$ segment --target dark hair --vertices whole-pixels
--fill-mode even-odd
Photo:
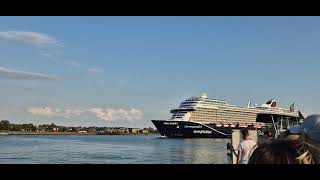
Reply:
[[[249,160],[248,164],[299,164],[299,160],[297,158],[299,157],[299,153],[296,146],[297,146],[296,142],[291,140],[283,139],[276,139],[278,140],[274,140],[260,144],[254,151],[251,156]]]
[[[267,130],[267,131],[264,132],[264,135],[268,137],[272,137],[272,133],[271,132]]]
[[[279,134],[278,138],[286,138],[290,135],[291,135],[290,131],[288,130],[285,131]]]
[[[242,129],[242,133],[243,137],[247,136],[249,133],[248,129],[244,129],[243,131]]]

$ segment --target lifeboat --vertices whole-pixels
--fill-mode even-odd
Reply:
[[[262,128],[263,124],[262,126],[262,123],[254,123],[253,126],[255,128],[259,128],[257,129]]]
[[[257,129],[262,128],[262,126],[258,124],[257,124],[252,127],[257,128],[259,128]]]
[[[246,124],[239,124],[239,127],[243,128],[247,128],[249,126]]]
[[[220,124],[216,124],[216,127],[221,127],[223,125]]]
[[[223,127],[229,127],[229,125],[228,124],[224,124]]]
[[[230,127],[236,127],[236,125],[234,124],[230,124]]]

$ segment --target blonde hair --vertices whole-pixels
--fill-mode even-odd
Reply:
[[[299,164],[319,164],[320,159],[320,152],[319,148],[307,142],[303,141],[304,142],[300,142],[297,146],[297,150],[299,155],[296,159],[298,160]]]

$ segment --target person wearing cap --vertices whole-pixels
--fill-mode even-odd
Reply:
[[[290,133],[293,135],[297,135],[299,136],[298,139],[312,144],[320,148],[320,114],[315,114],[308,116],[303,122],[301,125],[294,126],[290,128]]]
[[[302,134],[303,133],[299,130],[301,129],[300,125],[298,125],[291,127],[288,131],[287,129],[287,133],[285,138],[296,141],[300,140],[300,138]]]

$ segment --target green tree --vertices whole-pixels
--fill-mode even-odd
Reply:
[[[22,131],[22,126],[20,125],[11,124],[10,129],[10,131]]]
[[[67,131],[67,127],[62,126],[61,128],[61,132],[66,132]]]
[[[10,130],[10,122],[7,120],[2,120],[0,123],[0,130]]]

